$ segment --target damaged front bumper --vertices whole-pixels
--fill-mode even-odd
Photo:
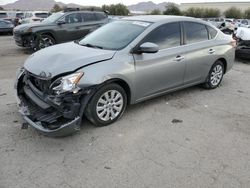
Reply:
[[[81,123],[80,117],[78,117],[73,120],[72,121],[60,126],[59,128],[53,130],[46,128],[43,127],[41,123],[42,122],[35,122],[30,119],[29,116],[25,115],[23,115],[24,120],[31,126],[37,130],[39,132],[44,135],[54,137],[61,137],[69,135],[74,133],[80,130],[80,121]],[[19,111],[22,115],[22,111],[20,110]]]
[[[34,48],[36,44],[35,43],[35,36],[31,33],[24,33],[24,34],[19,31],[15,31],[14,29],[13,36],[13,37],[15,41],[16,45],[20,46],[21,47]]]
[[[69,135],[74,133],[80,129],[83,113],[89,97],[86,92],[75,95],[71,94],[66,96],[50,96],[43,93],[27,76],[27,71],[22,70],[21,69],[17,75],[17,79],[15,85],[17,99],[18,103],[19,111],[23,118],[26,123],[44,135],[54,137],[60,137]]]

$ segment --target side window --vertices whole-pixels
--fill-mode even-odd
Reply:
[[[217,31],[213,28],[209,26],[207,26],[208,33],[209,35],[209,39],[214,39],[216,37],[217,33]]]
[[[80,14],[78,13],[72,13],[74,14],[70,14],[64,17],[62,20],[66,22],[64,23],[70,24],[74,23],[78,23],[82,22],[82,18]]]
[[[100,13],[95,13],[96,18],[98,21],[101,20],[106,19],[108,17],[104,14]]]
[[[96,20],[96,18],[94,14],[92,13],[82,13],[84,21],[85,22],[97,21]]]
[[[146,42],[150,42],[154,43],[158,45],[160,49],[164,49],[173,47],[180,46],[181,42],[181,36],[180,23],[176,22],[175,23],[171,23],[163,25],[159,27],[154,30],[148,35],[144,38],[143,43]]]
[[[192,22],[186,22],[184,23],[185,25],[186,39],[186,43],[189,44],[190,44],[194,43],[208,40],[208,33],[205,25],[203,24],[196,23]]]

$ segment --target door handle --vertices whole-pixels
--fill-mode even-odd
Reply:
[[[177,58],[174,59],[174,61],[178,62],[184,60],[184,57],[183,57],[179,55],[175,57]]]
[[[210,49],[209,52],[209,54],[211,54],[215,53],[215,50],[214,49]]]

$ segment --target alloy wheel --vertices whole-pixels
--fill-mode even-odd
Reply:
[[[216,86],[220,83],[223,76],[223,68],[222,66],[218,64],[218,65],[215,66],[212,71],[211,74],[210,80],[212,85],[215,86]]]
[[[52,41],[53,40],[47,37],[41,37],[41,39],[39,41],[39,49],[41,49],[54,45],[54,42]]]
[[[124,100],[122,95],[119,91],[115,90],[108,90],[110,91],[106,91],[99,99],[96,106],[96,111],[98,118],[99,118],[103,121],[106,121],[113,120],[119,116],[122,111],[124,104]]]

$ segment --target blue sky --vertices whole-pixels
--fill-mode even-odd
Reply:
[[[144,1],[150,1],[148,0],[107,0],[109,1],[105,0],[57,0],[55,1],[60,1],[66,3],[74,3],[82,5],[91,5],[100,6],[104,4],[109,4],[122,3],[126,5],[136,4],[136,3]],[[223,0],[187,0],[151,0],[156,3],[167,2],[183,3],[184,2],[211,2],[218,1],[223,2]],[[17,0],[0,0],[0,5],[1,5],[5,4],[14,2]],[[249,2],[250,0],[241,0],[238,2],[247,1]],[[228,1],[238,1],[236,0],[225,0]],[[36,0],[32,0],[30,1],[34,1]]]

